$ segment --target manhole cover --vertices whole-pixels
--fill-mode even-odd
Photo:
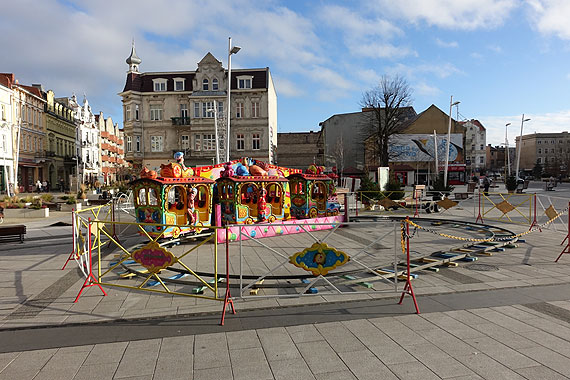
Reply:
[[[476,263],[474,264],[466,265],[465,267],[470,270],[479,271],[497,271],[500,269],[499,268],[493,265],[485,264],[480,264]]]

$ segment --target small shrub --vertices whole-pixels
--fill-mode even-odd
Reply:
[[[66,200],[70,197],[66,195],[62,195],[64,196],[60,196],[60,199],[65,201]]]
[[[69,204],[76,204],[77,202],[75,196],[71,195],[72,196],[67,197],[67,199],[66,203]]]
[[[43,202],[52,202],[54,197],[52,194],[48,193],[40,195]]]
[[[517,181],[515,177],[513,176],[511,176],[507,178],[506,183],[506,188],[508,191],[512,191],[516,190],[517,186]]]
[[[41,209],[43,205],[42,203],[42,199],[39,197],[34,197],[29,208],[34,209]]]

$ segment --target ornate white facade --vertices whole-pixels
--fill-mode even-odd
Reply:
[[[77,154],[80,158],[80,164],[79,166],[80,174],[83,183],[88,183],[92,184],[102,176],[101,164],[100,141],[100,133],[99,126],[93,113],[86,97],[84,97],[82,105],[78,104],[75,94],[69,100],[69,106],[73,109],[74,113],[75,122],[77,126],[76,140],[77,148]]]

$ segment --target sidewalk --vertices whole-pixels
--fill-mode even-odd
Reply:
[[[225,327],[218,326],[221,304],[213,301],[180,299],[172,296],[105,288],[109,296],[103,297],[98,288],[87,289],[77,304],[72,303],[83,281],[76,267],[60,270],[69,253],[71,226],[43,227],[70,217],[68,212],[26,225],[35,237],[23,244],[13,243],[0,246],[0,266],[2,274],[0,297],[0,352],[0,379],[173,379],[419,379],[507,379],[554,379],[570,377],[570,255],[565,255],[555,264],[564,234],[548,230],[527,235],[527,242],[513,249],[480,259],[477,263],[497,270],[479,271],[463,264],[456,268],[444,268],[437,273],[423,272],[413,283],[422,315],[416,315],[409,297],[399,306],[395,295],[342,297],[321,296],[281,299],[234,300],[238,314],[227,314]],[[515,232],[525,231],[529,227],[508,225]]]

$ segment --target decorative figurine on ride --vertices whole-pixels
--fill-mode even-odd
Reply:
[[[155,171],[144,168],[140,173],[141,178],[130,182],[133,193],[134,204],[137,223],[175,224],[179,226],[167,226],[163,232],[162,226],[144,225],[143,227],[150,236],[172,237],[177,238],[180,234],[199,233],[202,229],[211,225],[213,205],[213,192],[214,180],[194,175],[193,169],[185,166],[182,152],[177,152],[174,156],[177,162],[161,165],[160,176]]]

